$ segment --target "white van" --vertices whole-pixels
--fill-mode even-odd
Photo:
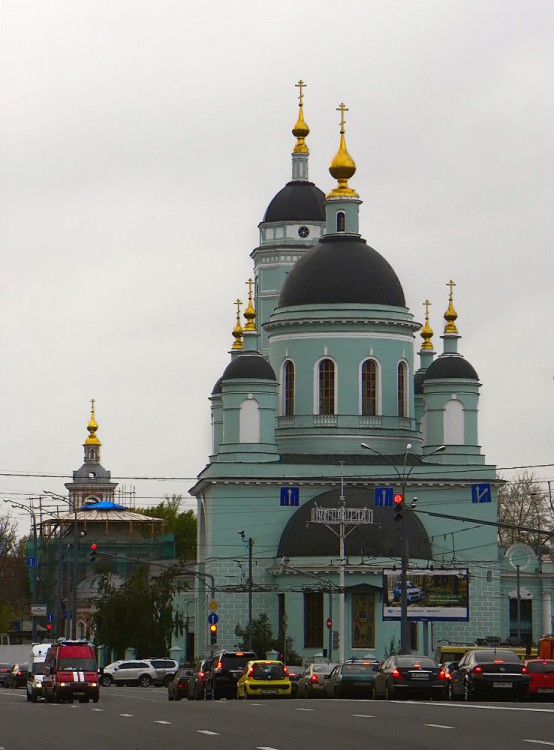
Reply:
[[[44,697],[43,690],[44,667],[46,654],[52,643],[42,643],[38,644],[32,644],[31,651],[28,661],[28,670],[26,688],[26,693],[27,701],[32,702],[37,702],[38,697]]]

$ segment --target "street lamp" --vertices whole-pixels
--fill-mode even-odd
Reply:
[[[401,617],[401,633],[400,654],[409,654],[411,650],[411,643],[408,619],[407,580],[408,562],[408,552],[406,520],[405,492],[411,474],[415,467],[422,463],[424,459],[446,450],[444,445],[438,447],[430,453],[417,457],[417,461],[406,472],[407,458],[412,448],[410,443],[406,444],[402,465],[402,471],[399,471],[395,463],[386,455],[365,443],[361,443],[361,447],[381,456],[394,470],[399,480],[401,491],[401,499],[399,503],[400,531],[401,563],[401,599],[400,603]]]
[[[74,518],[73,531],[72,570],[71,610],[71,639],[76,640],[77,636],[77,575],[78,553],[79,534],[76,502],[67,497],[65,497],[51,491],[44,490],[43,494],[50,496],[66,504],[73,512]]]
[[[33,572],[32,614],[32,638],[33,642],[37,642],[37,622],[35,610],[37,603],[38,569],[38,550],[37,527],[37,522],[35,513],[32,508],[10,499],[4,498],[4,502],[10,503],[11,507],[15,509],[20,509],[25,511],[31,515],[33,522],[32,535],[33,533],[33,553],[34,557]]]

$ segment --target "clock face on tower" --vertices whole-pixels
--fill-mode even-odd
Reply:
[[[298,235],[302,238],[307,238],[309,235],[309,231],[308,227],[304,226],[301,226],[298,230]]]

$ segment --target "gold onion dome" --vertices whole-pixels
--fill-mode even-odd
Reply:
[[[360,197],[353,189],[348,186],[348,180],[356,173],[356,164],[348,152],[345,140],[345,124],[344,113],[348,110],[342,102],[337,109],[341,114],[340,142],[339,149],[330,164],[329,171],[333,178],[337,179],[338,185],[327,196],[327,198],[340,197]]]
[[[237,307],[236,322],[235,326],[232,332],[232,334],[235,340],[232,346],[232,350],[239,350],[243,348],[243,342],[242,338],[243,334],[243,329],[240,323],[240,307],[242,303],[240,299],[237,299],[235,303]]]
[[[458,332],[455,322],[458,316],[458,315],[454,308],[453,303],[453,288],[455,284],[451,279],[447,284],[450,288],[449,301],[448,310],[444,313],[444,317],[447,322],[445,326],[444,333],[447,334],[457,334]]]
[[[95,401],[93,398],[91,401],[91,417],[87,426],[89,434],[84,444],[92,444],[101,445],[96,433],[98,429],[98,425],[95,419],[95,411],[94,409]]]
[[[429,324],[429,308],[430,304],[429,300],[425,300],[424,304],[426,308],[425,323],[421,330],[420,334],[423,339],[423,343],[421,347],[422,350],[433,350],[433,345],[431,339],[433,336],[433,331]]]
[[[297,121],[292,130],[292,134],[297,138],[297,142],[293,150],[293,153],[309,153],[309,149],[305,143],[305,139],[309,134],[310,130],[304,119],[303,112],[303,89],[306,85],[301,79],[295,86],[299,88],[299,113]]]
[[[246,283],[249,288],[248,300],[248,304],[243,314],[247,322],[244,328],[244,331],[255,331],[256,327],[254,321],[256,317],[256,312],[253,305],[252,294],[252,289],[253,281],[250,277]]]

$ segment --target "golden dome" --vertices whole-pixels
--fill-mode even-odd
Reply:
[[[95,400],[93,398],[91,401],[91,417],[87,426],[87,428],[89,435],[85,441],[85,445],[90,444],[100,445],[100,441],[96,435],[98,429],[98,425],[95,419],[95,412],[94,408],[95,404]]]
[[[247,322],[244,328],[244,331],[256,331],[256,327],[254,321],[256,317],[256,312],[253,305],[252,298],[252,288],[253,282],[251,278],[246,282],[249,287],[248,305],[244,311],[243,315]]]
[[[238,350],[243,348],[243,342],[242,338],[243,334],[243,329],[240,323],[240,307],[242,303],[240,299],[237,299],[235,303],[237,307],[236,322],[235,326],[232,332],[232,334],[235,340],[232,346],[232,350]]]
[[[458,330],[455,324],[458,315],[454,308],[453,303],[453,288],[455,284],[451,279],[446,285],[450,287],[449,302],[448,310],[444,313],[444,317],[447,322],[445,326],[444,333],[447,334],[457,334]]]
[[[429,300],[425,300],[424,304],[426,308],[425,323],[421,330],[420,334],[423,339],[423,343],[420,350],[433,350],[433,345],[431,339],[433,335],[433,331],[429,324],[429,307],[431,304]]]
[[[345,136],[345,124],[344,113],[348,110],[342,102],[337,109],[341,114],[340,142],[338,151],[330,163],[329,170],[330,174],[337,180],[338,184],[327,196],[327,198],[340,197],[360,197],[353,189],[348,186],[348,180],[356,173],[356,164],[348,152],[346,147]]]
[[[297,138],[297,142],[293,150],[293,153],[309,153],[309,149],[305,143],[305,139],[309,134],[310,130],[304,119],[303,112],[303,89],[306,85],[301,79],[295,86],[299,88],[299,113],[297,121],[292,130],[292,134]]]

